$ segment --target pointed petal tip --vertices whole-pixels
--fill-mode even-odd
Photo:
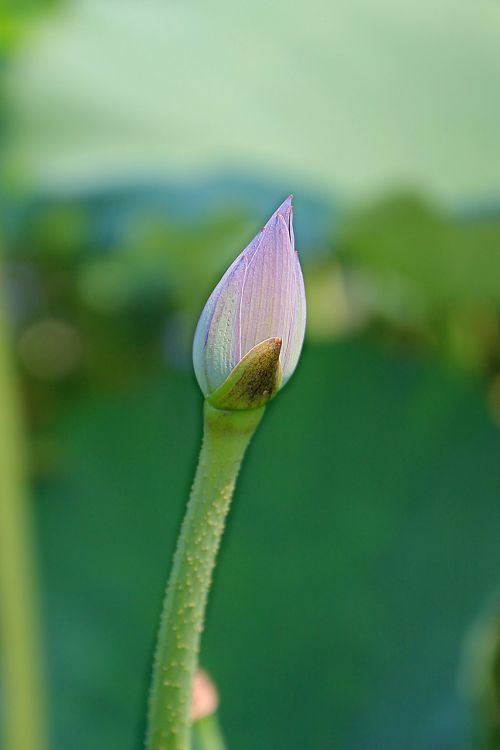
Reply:
[[[292,202],[293,196],[289,195],[275,211],[268,224],[271,225],[271,222],[282,221],[286,227],[293,244],[293,230],[292,226],[293,216],[293,209]]]
[[[281,214],[285,216],[289,215],[293,208],[292,204],[293,196],[291,193],[282,203],[278,208],[274,214]]]

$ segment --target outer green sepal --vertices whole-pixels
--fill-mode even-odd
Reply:
[[[279,359],[282,343],[281,338],[269,338],[252,348],[239,362],[219,388],[207,397],[207,401],[217,409],[230,410],[250,410],[264,406],[279,390],[282,380],[282,373]]]

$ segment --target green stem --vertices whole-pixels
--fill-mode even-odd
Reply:
[[[193,750],[226,750],[226,746],[224,742],[216,714],[213,714],[196,722],[193,726],[194,731],[193,736],[194,741],[193,746]]]
[[[10,359],[6,322],[0,308],[0,413],[1,417],[0,436],[0,635],[2,650],[2,668],[5,691],[5,712],[3,726],[3,746],[7,750],[41,750],[46,747],[40,651],[38,642],[37,613],[32,552],[32,535],[30,511],[27,494],[25,465],[22,447],[24,443],[14,375]]]
[[[263,414],[264,407],[247,411],[228,411],[216,409],[205,402],[203,443],[190,499],[182,526],[167,589],[160,625],[150,698],[147,750],[190,750],[190,717],[192,680],[197,664],[200,638],[203,627],[206,604],[216,558],[240,465],[247,446]]]

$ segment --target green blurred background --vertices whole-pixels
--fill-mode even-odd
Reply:
[[[201,659],[221,690],[221,719],[230,749],[465,750],[476,746],[484,694],[482,666],[468,664],[464,644],[500,585],[500,158],[500,6],[491,0],[406,4],[391,0],[278,2],[87,0],[7,2],[0,11],[0,180],[2,219],[0,237],[12,349],[23,399],[35,522],[52,750],[138,750],[142,742],[147,685],[161,597],[197,454],[201,427],[201,397],[190,368],[193,327],[208,294],[226,267],[289,192],[294,192],[296,236],[305,276],[310,316],[303,358],[291,384],[270,407],[244,465],[211,599]],[[499,701],[488,717],[500,726]]]

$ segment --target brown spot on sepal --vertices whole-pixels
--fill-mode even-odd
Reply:
[[[279,357],[283,341],[279,338],[269,338],[252,348],[242,359],[229,375],[224,383],[213,393],[207,399],[212,406],[222,410],[247,410],[262,407],[276,394],[281,385],[282,375]]]

